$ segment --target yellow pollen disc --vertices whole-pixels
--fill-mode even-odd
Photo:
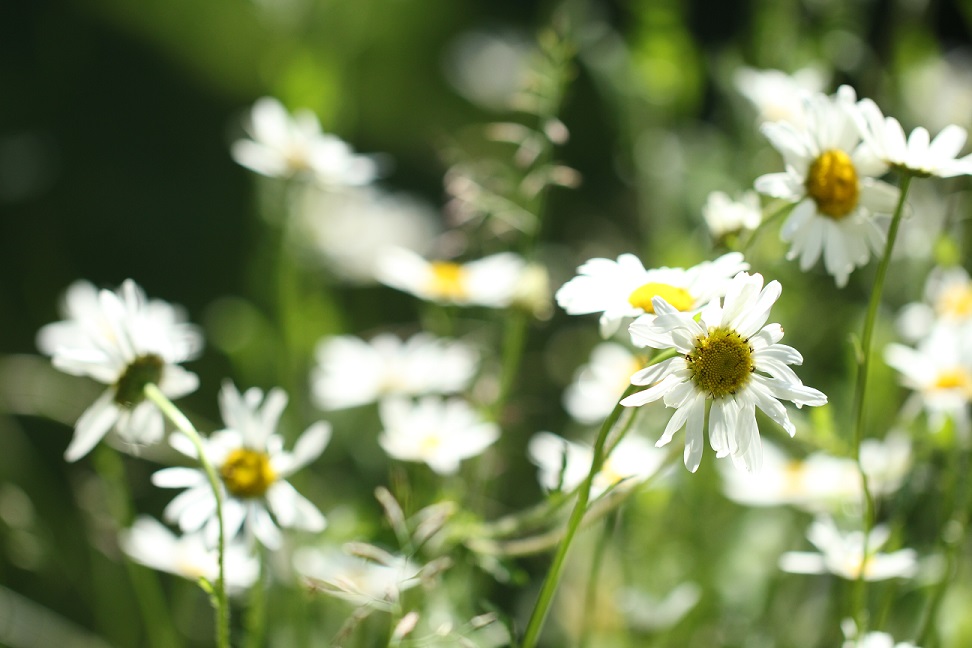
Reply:
[[[721,398],[734,393],[739,389],[746,385],[754,368],[753,351],[748,342],[735,331],[727,328],[711,328],[707,335],[700,336],[695,342],[695,349],[685,357],[695,383],[703,392],[707,393],[713,398]]]
[[[229,454],[219,470],[221,478],[230,494],[239,498],[253,498],[262,497],[278,477],[271,466],[269,457],[266,453],[245,448],[239,448]]]
[[[943,316],[958,319],[965,319],[972,316],[972,286],[966,285],[952,287],[947,290],[939,297],[937,307],[938,312]]]
[[[968,394],[972,394],[972,376],[960,368],[952,368],[943,371],[938,375],[934,384],[934,388],[943,390],[954,389],[960,389],[964,391]]]
[[[859,185],[857,172],[849,156],[843,150],[827,150],[814,160],[809,169],[805,184],[808,195],[815,201],[819,212],[836,220],[844,218],[857,207],[859,196]]]
[[[429,434],[422,439],[420,443],[421,450],[425,453],[435,452],[442,444],[442,438],[435,434]]]
[[[652,298],[656,296],[661,297],[672,306],[682,312],[690,310],[693,306],[695,301],[691,294],[682,288],[660,283],[649,282],[636,289],[630,294],[628,300],[632,307],[643,309],[646,313],[654,313]]]
[[[431,275],[429,289],[432,295],[437,298],[449,300],[462,300],[468,297],[467,285],[468,281],[468,271],[459,264],[451,262],[436,261],[431,263]]]

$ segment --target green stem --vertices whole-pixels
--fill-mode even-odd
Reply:
[[[605,521],[602,531],[595,548],[585,592],[585,601],[580,632],[578,640],[578,648],[585,648],[589,645],[596,614],[598,587],[598,583],[604,557],[611,540],[620,515],[616,509]]]
[[[205,453],[201,438],[198,432],[188,419],[161,391],[156,385],[149,383],[144,388],[145,396],[155,404],[162,412],[192,443],[196,451],[198,459],[206,475],[215,498],[216,510],[219,531],[218,538],[218,574],[213,602],[216,612],[216,627],[217,647],[222,648],[229,648],[230,609],[225,584],[225,546],[226,542],[223,515],[223,493],[219,477]]]
[[[854,430],[853,457],[858,464],[862,485],[862,495],[864,508],[863,527],[862,568],[855,582],[852,600],[854,618],[861,636],[867,632],[866,605],[866,585],[863,566],[868,555],[868,536],[874,525],[875,510],[874,502],[861,461],[860,450],[864,435],[866,416],[865,404],[872,350],[873,333],[882,296],[884,284],[901,220],[911,179],[911,175],[903,175],[901,182],[899,199],[891,221],[883,256],[878,266],[870,299],[861,340],[861,353],[856,383],[854,405]]]
[[[529,620],[522,645],[523,648],[533,648],[537,642],[562,574],[570,545],[585,516],[593,478],[600,469],[604,459],[604,450],[608,435],[624,409],[620,401],[601,426],[594,447],[594,452],[591,467],[580,487],[575,504],[567,525],[566,531],[544,581],[536,604]],[[638,387],[631,385],[626,391],[622,399],[635,391]]]
[[[128,557],[124,555],[124,565],[136,597],[149,645],[158,648],[182,645],[172,624],[164,621],[172,618],[166,604],[164,595],[156,573],[138,566]],[[94,460],[95,469],[105,482],[109,490],[109,506],[118,528],[124,528],[130,525],[133,512],[129,489],[125,479],[125,468],[124,463],[115,451],[100,443],[95,453]]]
[[[769,212],[752,232],[744,244],[740,247],[739,251],[745,253],[754,243],[760,233],[768,226],[792,210],[796,203],[781,201],[776,204],[771,204]]]

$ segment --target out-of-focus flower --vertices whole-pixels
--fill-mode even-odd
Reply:
[[[244,125],[250,139],[237,140],[231,147],[231,154],[236,162],[262,175],[274,177],[288,177],[298,175],[308,175],[324,186],[331,188],[362,185],[371,182],[377,175],[377,165],[371,157],[355,154],[348,144],[336,136],[322,132],[318,118],[309,110],[299,110],[292,116],[276,98],[264,97],[255,102]]]
[[[445,64],[446,78],[461,95],[473,103],[492,110],[507,110],[511,107],[515,94],[522,89],[528,69],[528,59],[534,46],[529,38],[511,31],[490,31],[478,30],[461,33],[449,46]]]
[[[875,527],[868,536],[867,544],[868,554],[864,556],[864,535],[858,531],[846,533],[839,530],[831,518],[822,518],[814,521],[808,531],[807,536],[820,552],[786,552],[780,558],[780,569],[791,573],[814,574],[831,573],[848,580],[855,580],[861,577],[869,581],[885,580],[899,577],[908,578],[915,574],[917,567],[916,552],[911,549],[902,549],[888,554],[877,551],[889,540],[890,530],[883,526]]]
[[[453,398],[444,400],[438,397],[427,396],[414,403],[407,399],[390,397],[380,403],[380,415],[384,429],[379,438],[379,443],[389,456],[400,460],[426,463],[437,474],[451,474],[457,471],[462,460],[478,455],[498,439],[501,430],[495,423],[484,421],[464,400]]]
[[[702,211],[704,219],[713,238],[720,239],[727,235],[737,233],[744,230],[753,230],[757,228],[762,220],[762,211],[758,194],[752,191],[747,191],[741,196],[739,201],[732,200],[726,193],[719,191],[710,192]]]
[[[962,127],[952,124],[945,127],[932,140],[926,128],[916,127],[907,138],[901,125],[894,117],[885,117],[879,107],[872,100],[865,98],[858,102],[856,111],[851,112],[856,119],[863,140],[877,158],[887,166],[919,176],[949,177],[972,174],[972,157],[956,159],[967,139],[967,131]]]
[[[724,300],[715,299],[703,308],[698,319],[673,307],[660,296],[653,299],[656,316],[637,319],[629,328],[635,344],[662,349],[676,349],[677,356],[648,367],[632,376],[630,383],[649,387],[622,399],[622,405],[633,407],[663,399],[666,405],[676,409],[657,445],[665,446],[682,427],[686,427],[684,462],[693,473],[700,464],[704,444],[703,431],[707,400],[713,401],[708,415],[710,444],[718,457],[731,456],[734,464],[750,471],[758,470],[762,463],[762,452],[755,414],[756,406],[793,436],[795,428],[780,400],[789,400],[798,406],[826,404],[828,398],[818,390],[805,386],[788,365],[802,365],[802,356],[794,348],[778,343],[784,334],[779,324],[764,325],[781,291],[780,283],[774,281],[763,287],[763,277],[742,272],[734,277],[727,288]]]
[[[528,453],[531,460],[539,469],[538,478],[544,489],[571,491],[583,481],[589,473],[593,459],[593,447],[572,442],[549,432],[539,432],[532,437],[528,446]],[[600,471],[593,478],[590,494],[592,498],[598,497],[612,487],[632,487],[655,475],[664,463],[666,453],[655,448],[643,439],[629,435],[623,438],[604,460]]]
[[[752,474],[730,469],[722,470],[724,492],[728,498],[738,503],[750,506],[768,506],[791,505],[815,512],[830,511],[848,501],[855,501],[860,497],[861,479],[856,463],[849,459],[838,458],[822,453],[814,453],[803,459],[793,459],[786,456],[778,447],[771,443],[764,443],[763,448],[763,465],[760,471]]]
[[[899,78],[902,98],[912,121],[926,124],[931,130],[939,130],[954,123],[967,127],[972,126],[972,59],[968,50],[955,49],[942,57],[932,56],[920,61],[910,62]]]
[[[894,343],[887,346],[884,354],[886,363],[899,372],[902,384],[915,392],[913,399],[919,399],[929,418],[929,428],[934,431],[940,430],[947,420],[951,420],[959,430],[968,432],[970,424],[968,406],[972,398],[972,337],[959,328],[947,326],[938,326],[914,348]]]
[[[661,597],[655,596],[641,590],[626,588],[620,592],[619,605],[630,626],[644,632],[656,632],[670,628],[680,621],[688,612],[692,610],[701,598],[702,590],[697,584],[690,582],[683,582]]]
[[[312,372],[311,385],[316,404],[324,410],[340,409],[374,402],[387,395],[417,396],[430,393],[447,394],[464,391],[477,371],[477,352],[468,345],[459,341],[436,338],[426,333],[418,333],[404,341],[392,334],[381,334],[368,341],[352,336],[339,336],[323,339],[317,344],[316,355],[317,363]]]
[[[898,330],[908,341],[917,341],[929,335],[937,323],[961,327],[972,325],[972,282],[967,271],[959,265],[950,267],[936,267],[929,275],[924,288],[924,301],[908,304],[902,309],[897,322]]]
[[[734,252],[722,256],[711,262],[704,262],[688,269],[664,267],[646,270],[640,260],[632,254],[621,254],[616,261],[603,258],[591,258],[577,269],[578,275],[564,284],[555,294],[556,301],[569,315],[602,313],[599,322],[602,337],[608,338],[617,331],[625,318],[654,313],[652,299],[658,295],[679,311],[694,313],[710,300],[723,295],[730,279],[739,272],[749,268],[741,253]]]
[[[892,431],[883,439],[870,438],[862,441],[860,451],[860,459],[861,467],[868,480],[869,489],[873,495],[887,495],[897,491],[912,467],[912,444],[909,436],[901,431]]]
[[[861,636],[854,621],[848,618],[841,621],[841,627],[845,637],[845,641],[842,645],[842,648],[918,648],[915,644],[908,642],[896,642],[890,634],[874,631]]]
[[[389,248],[384,250],[376,266],[377,280],[389,286],[407,292],[427,301],[468,306],[476,305],[498,308],[508,307],[516,297],[525,266],[524,259],[513,253],[499,253],[464,264],[451,261],[429,261],[415,252],[402,248]]]
[[[168,398],[178,398],[194,391],[198,385],[198,378],[178,364],[196,358],[202,346],[202,336],[194,326],[185,322],[181,309],[159,300],[148,300],[142,290],[131,280],[126,280],[117,291],[99,290],[86,281],[75,282],[67,291],[62,309],[65,320],[44,326],[38,333],[37,343],[40,350],[51,357],[55,367],[69,374],[87,376],[110,386],[77,420],[74,436],[65,453],[66,460],[74,461],[84,456],[113,428],[129,444],[152,444],[161,440],[164,433],[164,415],[143,395],[146,384],[155,384]]]
[[[537,263],[529,263],[523,269],[512,300],[513,305],[520,307],[540,320],[548,320],[552,314],[552,303],[549,273],[544,265]]]
[[[137,562],[157,570],[172,573],[191,580],[205,579],[212,583],[218,578],[218,556],[216,550],[207,544],[199,533],[178,537],[166,527],[154,519],[146,516],[139,516],[130,529],[121,531],[119,541],[124,552]],[[259,564],[257,558],[241,543],[231,543],[225,547],[225,582],[229,590],[240,592],[250,587],[256,580],[259,574]]]
[[[343,191],[328,191],[312,186],[305,191],[296,231],[301,235],[296,242],[303,252],[311,251],[334,275],[345,281],[361,284],[375,283],[376,262],[380,257],[381,251],[389,247],[400,247],[419,252],[438,234],[437,216],[430,206],[410,196],[399,193],[387,193],[373,186],[349,188]]]
[[[861,137],[852,114],[855,109],[856,93],[846,85],[835,96],[815,95],[807,101],[807,124],[801,128],[785,122],[765,123],[761,130],[783,157],[786,168],[784,172],[764,175],[756,179],[755,188],[762,193],[797,203],[782,227],[781,239],[792,244],[787,256],[790,260],[799,258],[801,270],[807,271],[822,255],[826,269],[839,287],[846,286],[851,271],[868,263],[871,253],[881,254],[886,236],[874,220],[874,215],[893,213],[899,194],[898,189],[874,178],[884,174],[887,167],[865,147],[860,147]]]
[[[828,81],[827,76],[822,70],[812,67],[804,68],[790,75],[779,70],[771,69],[760,70],[748,67],[741,67],[735,71],[733,79],[736,89],[755,106],[762,121],[785,121],[801,127],[805,122],[804,101],[813,94],[823,91]]]
[[[602,422],[612,411],[629,385],[631,376],[643,367],[644,363],[626,347],[614,342],[602,342],[592,350],[589,362],[581,367],[576,373],[573,381],[564,392],[563,401],[565,409],[577,421],[584,424],[593,424]]]
[[[334,548],[323,549],[307,547],[298,549],[294,554],[293,561],[295,569],[322,592],[348,601],[357,606],[365,606],[385,610],[391,610],[401,597],[401,593],[421,583],[423,567],[401,556],[395,556],[368,545],[368,558],[358,555],[352,555]]]
[[[203,440],[204,453],[220,477],[223,490],[223,515],[226,539],[233,539],[243,527],[248,541],[256,540],[271,549],[281,545],[280,527],[318,532],[324,529],[326,520],[315,505],[298,493],[285,479],[321,455],[330,438],[330,427],[324,422],[315,423],[305,431],[297,441],[292,452],[283,450],[283,438],[276,433],[277,424],[287,402],[287,395],[280,389],[273,389],[264,397],[262,390],[251,388],[241,395],[233,385],[227,382],[220,391],[220,409],[226,428]],[[157,487],[186,489],[169,503],[164,512],[166,519],[178,524],[183,531],[192,532],[203,529],[209,542],[217,539],[219,521],[216,515],[216,500],[204,471],[198,468],[170,467],[156,472],[151,479]],[[172,437],[172,446],[188,456],[197,457],[194,446],[183,436]]]

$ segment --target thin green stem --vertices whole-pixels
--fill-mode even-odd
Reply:
[[[144,388],[145,396],[155,404],[162,412],[192,443],[196,451],[198,459],[206,475],[214,495],[218,525],[218,574],[213,601],[216,612],[216,629],[217,647],[222,648],[229,648],[230,609],[225,584],[225,546],[226,542],[223,515],[223,493],[219,477],[205,453],[201,438],[198,432],[188,419],[161,391],[156,385],[149,383]]]
[[[775,205],[771,204],[769,212],[752,232],[744,244],[740,247],[739,251],[745,253],[753,245],[759,234],[771,224],[792,210],[796,203],[781,201]]]
[[[580,486],[574,508],[568,521],[565,534],[545,578],[536,604],[529,620],[522,645],[523,648],[532,648],[536,645],[544,622],[557,589],[566,561],[566,557],[572,541],[585,515],[590,495],[591,486],[595,475],[600,469],[603,463],[605,446],[609,433],[625,408],[619,402],[601,426],[594,447],[594,452],[590,470]],[[632,385],[625,391],[625,397],[638,388]]]
[[[615,531],[619,517],[619,513],[616,509],[605,521],[601,534],[597,541],[586,586],[585,601],[580,632],[578,640],[578,648],[585,648],[589,645],[596,615],[598,584],[605,554]]]
[[[863,509],[863,529],[862,568],[856,579],[852,598],[853,616],[862,635],[867,632],[866,602],[866,582],[864,578],[864,569],[869,551],[868,538],[875,521],[875,505],[861,461],[860,449],[863,440],[866,420],[866,396],[872,351],[873,333],[882,296],[885,281],[911,180],[911,175],[903,175],[901,181],[899,198],[888,233],[884,253],[878,266],[870,299],[861,340],[861,354],[857,376],[854,403],[854,430],[853,457],[858,464],[862,485]]]

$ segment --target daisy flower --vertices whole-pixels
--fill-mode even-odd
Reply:
[[[518,295],[518,288],[526,265],[523,259],[514,253],[499,253],[463,264],[452,261],[429,261],[413,251],[403,248],[387,248],[376,263],[376,277],[380,282],[428,301],[466,306],[477,305],[496,308],[508,307]]]
[[[330,427],[322,421],[310,426],[297,441],[292,452],[283,451],[283,438],[276,433],[277,424],[287,402],[287,395],[280,389],[273,389],[265,396],[257,387],[240,394],[232,383],[225,383],[220,393],[219,405],[226,428],[203,440],[204,452],[220,477],[223,490],[223,511],[226,539],[232,539],[243,528],[248,539],[254,539],[271,549],[281,546],[281,536],[278,526],[316,532],[324,529],[326,522],[319,510],[287,482],[286,478],[321,455],[330,438]],[[164,488],[186,488],[165,508],[164,517],[188,533],[203,529],[209,542],[218,536],[218,519],[216,515],[216,501],[204,470],[196,468],[173,467],[158,471],[152,476],[153,485]],[[193,445],[184,436],[174,436],[171,443],[176,449],[193,458],[197,456]]]
[[[924,301],[905,305],[898,318],[897,327],[901,334],[910,341],[917,341],[927,336],[938,323],[960,327],[972,324],[972,282],[967,271],[959,265],[950,267],[936,267],[929,275],[924,286]]]
[[[939,326],[915,348],[894,343],[887,346],[884,353],[886,363],[899,372],[901,384],[915,392],[911,403],[907,403],[904,408],[908,409],[920,404],[929,416],[929,428],[934,431],[940,430],[947,420],[951,420],[960,430],[968,431],[970,426],[968,406],[972,398],[972,340],[960,328]]]
[[[959,175],[972,175],[972,156],[956,159],[967,139],[967,131],[962,127],[952,124],[945,127],[932,140],[928,131],[922,127],[915,128],[906,138],[903,128],[896,118],[884,116],[875,102],[866,98],[857,103],[858,110],[853,113],[856,117],[861,136],[877,158],[886,165],[920,177],[953,177]]]
[[[845,533],[840,531],[829,517],[815,520],[808,531],[807,536],[820,552],[786,552],[781,557],[779,563],[781,570],[792,573],[811,574],[831,573],[847,580],[856,580],[860,577],[868,581],[885,580],[898,577],[908,578],[914,575],[917,569],[917,556],[913,549],[904,549],[889,553],[877,552],[890,538],[890,529],[885,526],[877,526],[869,533],[867,541],[868,555],[863,557],[864,537],[860,531]]]
[[[185,322],[181,309],[159,300],[148,300],[142,290],[132,280],[126,280],[117,291],[99,290],[86,281],[75,282],[67,291],[62,309],[65,320],[44,326],[38,333],[37,342],[40,351],[51,356],[54,367],[69,374],[87,376],[110,386],[77,420],[74,436],[65,453],[66,461],[75,461],[85,456],[113,427],[125,442],[135,445],[158,443],[164,435],[163,414],[143,395],[146,384],[154,384],[168,397],[174,399],[195,391],[199,379],[178,364],[196,358],[202,346],[202,336],[194,326]]]
[[[762,221],[762,211],[758,194],[752,191],[745,192],[736,202],[725,193],[720,191],[714,191],[709,194],[705,205],[702,210],[703,216],[710,233],[714,239],[719,240],[730,234],[737,233],[744,230],[755,230]]]
[[[594,456],[593,447],[572,442],[549,432],[540,432],[532,437],[528,446],[528,454],[532,462],[539,467],[538,479],[544,488],[551,491],[558,490],[569,492],[579,486],[589,473]],[[600,471],[593,478],[590,496],[595,499],[610,489],[620,485],[630,486],[643,482],[659,471],[665,461],[666,453],[655,448],[648,442],[638,437],[626,436],[619,442],[610,455],[605,458]]]
[[[432,393],[446,394],[460,392],[468,387],[477,369],[478,359],[476,351],[467,344],[457,341],[436,338],[426,333],[419,333],[404,341],[392,334],[381,334],[368,341],[352,336],[338,336],[320,340],[316,350],[316,365],[312,372],[311,385],[316,404],[325,410],[348,408],[376,401],[388,394],[414,396]]]
[[[621,254],[616,261],[603,258],[590,259],[577,269],[578,275],[563,285],[555,294],[556,302],[570,315],[601,312],[599,324],[602,337],[610,337],[619,329],[624,319],[655,312],[652,299],[659,296],[679,311],[694,312],[712,298],[723,295],[730,278],[749,267],[739,252],[732,252],[710,262],[705,262],[688,269],[664,267],[646,270],[639,259],[631,254]]]
[[[264,97],[255,102],[243,127],[251,138],[235,141],[231,148],[231,155],[237,163],[259,174],[272,177],[288,177],[298,175],[308,175],[327,187],[357,186],[369,183],[377,176],[377,166],[373,158],[355,154],[349,145],[336,136],[322,132],[318,118],[309,110],[299,110],[292,117],[276,98]]]
[[[631,407],[663,399],[666,405],[677,409],[656,445],[665,446],[682,427],[686,427],[684,462],[689,471],[698,470],[703,450],[703,424],[706,417],[706,401],[711,401],[709,420],[709,442],[718,457],[730,455],[734,464],[750,471],[758,470],[762,462],[762,451],[755,415],[757,407],[793,436],[795,428],[780,400],[790,400],[799,407],[806,405],[818,406],[827,403],[827,397],[818,390],[805,386],[788,365],[801,365],[803,357],[794,348],[778,343],[784,334],[779,324],[764,325],[782,289],[776,280],[763,287],[763,276],[741,272],[730,282],[724,300],[715,299],[703,308],[698,319],[673,307],[660,296],[653,299],[656,316],[637,319],[629,328],[635,344],[677,350],[679,355],[642,370],[631,377],[631,383],[649,388],[626,397],[620,404]]]
[[[733,81],[736,88],[759,112],[760,121],[786,121],[800,126],[805,121],[804,100],[812,94],[823,91],[827,82],[826,75],[817,68],[804,68],[790,75],[775,69],[758,69],[747,67],[741,67],[734,72]]]
[[[204,578],[212,583],[218,579],[218,553],[204,541],[202,534],[192,534],[179,537],[153,518],[140,515],[130,529],[121,531],[119,539],[120,548],[133,560],[156,570],[175,574],[194,581]],[[259,574],[259,563],[255,556],[240,543],[228,544],[225,550],[225,578],[228,589],[239,592],[247,589],[255,582]]]
[[[783,156],[786,168],[784,172],[764,175],[756,179],[755,186],[758,192],[797,203],[781,229],[781,239],[792,244],[786,258],[799,259],[801,270],[807,271],[822,255],[827,272],[833,275],[838,286],[845,286],[851,272],[869,261],[871,253],[881,254],[886,236],[874,220],[874,214],[893,213],[899,194],[897,189],[874,178],[886,172],[887,166],[875,158],[868,147],[860,145],[861,137],[852,115],[856,96],[851,88],[843,85],[835,97],[818,94],[807,100],[807,124],[801,128],[785,122],[765,123],[760,130]]]
[[[630,383],[630,376],[643,367],[644,362],[623,345],[613,342],[602,342],[593,348],[588,363],[579,368],[572,383],[566,389],[563,396],[563,403],[566,410],[574,419],[583,424],[596,424],[604,420],[614,408]]]
[[[496,424],[482,419],[465,401],[455,398],[445,400],[437,397],[427,396],[414,403],[406,399],[391,396],[380,403],[380,415],[384,429],[379,436],[379,443],[389,456],[400,460],[426,463],[434,472],[442,475],[456,473],[462,460],[478,455],[498,439],[500,432]]]

